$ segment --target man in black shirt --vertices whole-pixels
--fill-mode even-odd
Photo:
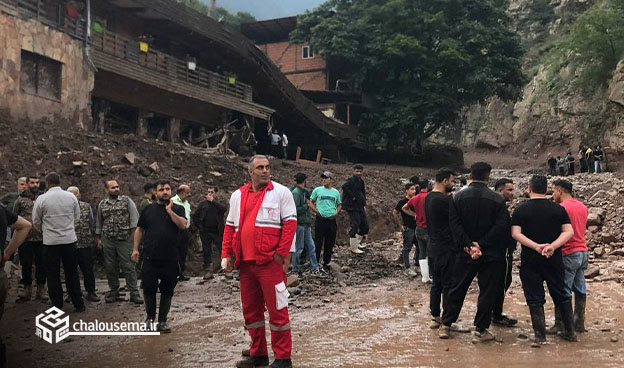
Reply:
[[[174,290],[180,271],[178,263],[178,239],[181,231],[185,231],[187,221],[184,208],[173,203],[171,199],[171,187],[169,182],[164,179],[155,183],[156,187],[156,201],[145,208],[140,215],[134,237],[134,248],[131,258],[134,262],[138,262],[139,256],[139,245],[145,235],[142,275],[144,295],[147,317],[146,322],[147,326],[152,326],[156,312],[156,293],[159,288],[161,295],[157,330],[166,333],[172,332],[167,323],[167,316],[169,311]]]
[[[595,173],[602,173],[603,171],[603,167],[602,163],[604,159],[604,153],[600,145],[596,145],[595,149],[593,152]]]
[[[200,237],[202,242],[203,256],[203,266],[205,273],[204,280],[213,278],[212,271],[216,265],[212,263],[212,248],[213,242],[217,249],[220,256],[224,228],[225,224],[224,219],[224,215],[227,210],[227,206],[214,199],[218,190],[214,185],[207,188],[205,199],[198,207],[193,217],[193,222],[200,232]]]
[[[493,305],[497,295],[503,292],[503,282],[505,264],[504,260],[509,230],[509,214],[504,200],[500,195],[489,189],[487,185],[490,178],[491,166],[483,162],[477,162],[471,166],[471,176],[472,182],[468,188],[457,193],[449,210],[449,220],[454,240],[458,244],[453,282],[453,286],[448,294],[448,301],[442,316],[442,324],[439,329],[439,338],[448,338],[451,324],[457,320],[461,311],[466,294],[475,276],[478,276],[479,294],[475,319],[476,330],[472,342],[477,343],[493,340],[494,336],[488,331],[491,321]]]
[[[518,321],[503,314],[503,306],[506,293],[510,286],[511,286],[512,278],[513,254],[517,246],[517,242],[511,237],[511,231],[509,231],[508,240],[508,247],[506,251],[505,264],[506,273],[503,282],[504,288],[504,292],[498,296],[494,305],[492,320],[493,324],[505,327],[511,327],[517,324]],[[496,192],[500,194],[505,200],[505,202],[510,203],[514,197],[514,184],[511,179],[503,178],[497,181],[494,188]]]
[[[552,176],[556,176],[557,175],[556,168],[557,164],[557,160],[550,152],[548,155],[547,165],[548,163],[548,174]]]
[[[410,183],[405,184],[405,197],[398,201],[397,205],[393,210],[393,215],[402,232],[403,240],[402,259],[405,267],[405,271],[408,276],[416,276],[417,274],[415,268],[418,261],[418,248],[414,247],[416,250],[414,257],[414,268],[410,268],[409,255],[413,246],[415,245],[415,234],[416,222],[414,217],[409,215],[402,211],[403,206],[415,195],[416,189],[416,185],[410,182]]]
[[[547,185],[547,180],[545,176],[535,175],[530,180],[529,190],[530,200],[518,206],[514,212],[511,223],[513,238],[522,244],[520,275],[527,304],[530,310],[532,325],[535,335],[535,342],[545,342],[545,318],[544,311],[545,295],[543,285],[545,280],[550,294],[556,306],[560,309],[564,326],[563,338],[570,341],[577,341],[573,327],[573,316],[571,299],[564,290],[564,267],[561,247],[573,236],[574,232],[568,215],[564,207],[546,199]]]
[[[9,261],[15,251],[25,240],[31,228],[31,223],[7,210],[0,204],[0,320],[2,319],[8,288],[8,279],[4,269],[4,263]],[[6,348],[0,336],[0,367],[5,367],[6,363]],[[7,226],[13,230],[13,235],[6,249],[4,249],[4,242],[7,236]]]
[[[455,246],[449,225],[449,209],[452,204],[452,198],[450,194],[453,190],[455,173],[449,169],[441,168],[436,175],[434,188],[425,199],[425,210],[429,240],[427,252],[433,279],[430,292],[430,311],[432,319],[431,328],[437,328],[441,325],[440,312],[440,305],[441,299],[445,310],[449,291],[452,286],[453,271],[455,262]]]
[[[369,231],[369,227],[365,209],[366,205],[366,194],[365,185],[362,178],[364,167],[360,164],[356,164],[353,168],[354,175],[345,182],[342,187],[343,191],[342,198],[342,208],[348,212],[350,223],[349,238],[350,236],[350,251],[355,254],[360,254],[364,252],[358,248],[364,248],[362,243]]]

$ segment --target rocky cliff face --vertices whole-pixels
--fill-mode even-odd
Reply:
[[[616,151],[624,151],[624,61],[620,62],[609,83],[591,95],[576,94],[564,88],[554,96],[545,87],[548,78],[540,59],[566,26],[573,22],[577,16],[594,4],[596,0],[511,0],[508,10],[515,20],[516,24],[526,46],[525,67],[530,80],[524,88],[522,97],[517,101],[506,102],[494,98],[466,109],[459,124],[432,140],[450,142],[469,148],[511,149],[520,153],[545,153],[550,150],[560,154],[567,150],[576,151],[580,143],[602,144]],[[563,79],[572,80],[575,76],[566,68],[559,72]]]

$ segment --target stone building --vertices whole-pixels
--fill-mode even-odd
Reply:
[[[312,152],[322,148],[324,156],[342,160],[356,156],[367,149],[366,143],[355,127],[348,126],[318,110],[254,44],[231,27],[197,12],[174,0],[0,0],[0,94],[0,115],[12,119],[47,120],[100,131],[116,131],[175,141],[184,139],[189,144],[212,146],[225,143],[238,152],[250,153],[266,140],[268,130],[274,128],[288,132],[293,152],[299,145]]]

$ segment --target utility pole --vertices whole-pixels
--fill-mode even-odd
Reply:
[[[216,12],[217,10],[217,0],[211,0],[210,3],[210,17],[215,18],[216,18],[217,14]]]

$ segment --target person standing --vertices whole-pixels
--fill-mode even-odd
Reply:
[[[585,145],[581,145],[579,149],[578,156],[580,167],[580,172],[585,174],[588,170],[588,166],[587,160],[585,155],[586,149]]]
[[[467,292],[475,276],[478,276],[479,294],[474,322],[476,328],[472,342],[477,343],[493,340],[494,337],[488,329],[491,323],[493,305],[497,295],[503,292],[503,280],[505,269],[505,252],[507,248],[506,240],[509,232],[509,214],[503,198],[488,187],[492,167],[484,162],[476,162],[471,167],[471,176],[472,182],[468,188],[456,194],[449,210],[449,220],[453,236],[460,249],[456,254],[453,287],[449,290],[447,306],[443,311],[442,324],[439,329],[439,338],[449,338],[451,324],[457,321]]]
[[[418,256],[421,274],[421,279],[423,283],[430,283],[431,279],[429,276],[429,265],[427,255],[428,244],[429,240],[427,230],[427,226],[425,210],[425,200],[428,193],[429,182],[427,178],[420,182],[420,192],[414,196],[403,206],[402,211],[409,215],[414,217],[416,222],[415,237],[418,244]]]
[[[87,293],[86,299],[95,302],[100,301],[95,292],[95,278],[93,268],[93,254],[92,250],[93,244],[93,230],[95,226],[95,220],[92,209],[89,203],[81,201],[81,194],[79,188],[75,186],[71,186],[66,190],[75,195],[79,202],[80,212],[80,218],[75,224],[75,229],[77,238],[76,251],[77,263],[83,275],[84,288]]]
[[[182,232],[179,237],[179,244],[178,249],[179,253],[180,273],[179,277],[180,281],[187,281],[191,279],[185,274],[187,256],[191,241],[190,224],[191,226],[191,205],[189,200],[191,196],[191,188],[187,185],[183,184],[178,187],[176,196],[172,197],[172,201],[176,204],[183,207],[185,210],[185,218],[188,219],[186,223],[187,225],[186,230]]]
[[[138,209],[139,213],[143,211],[143,209],[151,204],[155,199],[155,188],[153,183],[146,183],[143,187],[144,191],[144,195]]]
[[[41,232],[35,228],[31,228],[24,244],[21,246],[18,254],[22,270],[22,278],[21,283],[23,288],[18,296],[19,301],[30,301],[32,292],[32,268],[35,267],[35,277],[37,286],[36,299],[41,300],[47,299],[45,286],[46,284],[46,277],[42,255],[43,249],[43,240]],[[39,195],[39,178],[35,176],[29,176],[27,179],[27,190],[23,191],[20,195],[14,202],[11,211],[15,214],[22,217],[32,223],[32,213],[35,201]]]
[[[156,192],[156,201],[145,208],[141,213],[133,239],[133,249],[131,257],[133,262],[139,262],[139,245],[143,243],[144,257],[143,255],[142,278],[146,312],[147,316],[145,321],[147,326],[152,326],[156,317],[156,292],[160,290],[160,301],[158,313],[158,322],[156,330],[165,333],[170,333],[171,329],[167,323],[168,315],[179,273],[178,248],[179,244],[178,239],[181,232],[186,231],[187,225],[186,213],[184,208],[174,203],[171,199],[171,185],[166,179],[155,182]]]
[[[575,173],[575,160],[571,152],[568,152],[565,158],[565,160],[567,164],[567,175],[574,175]]]
[[[571,297],[565,294],[564,266],[561,247],[575,234],[565,208],[545,198],[548,189],[546,176],[536,175],[530,179],[529,188],[530,200],[523,203],[516,208],[512,217],[512,237],[522,244],[520,275],[526,301],[530,311],[532,325],[534,332],[534,342],[540,343],[545,341],[545,319],[544,310],[545,296],[543,282],[547,283],[549,292],[555,304],[559,308],[564,329],[562,337],[569,341],[577,341],[573,327],[573,315]]]
[[[430,312],[432,321],[430,327],[439,328],[441,323],[440,312],[440,305],[442,301],[443,309],[447,309],[448,293],[452,286],[453,274],[455,259],[455,245],[449,223],[449,209],[452,204],[452,198],[450,194],[453,190],[455,178],[454,171],[443,167],[436,173],[434,189],[425,197],[425,209],[427,221],[427,229],[429,237],[429,245],[428,254],[433,278],[430,293]]]
[[[252,181],[240,188],[232,194],[224,233],[222,259],[222,268],[228,272],[235,268],[239,269],[242,310],[245,321],[245,326],[252,340],[249,356],[236,363],[236,367],[242,368],[268,365],[268,358],[264,316],[265,306],[268,311],[272,345],[275,361],[271,364],[271,368],[291,368],[292,338],[288,310],[288,291],[286,287],[286,273],[290,265],[291,253],[294,249],[294,239],[297,226],[297,213],[292,194],[285,186],[270,180],[271,167],[268,158],[262,155],[255,155],[249,159],[249,173]]]
[[[588,164],[588,172],[590,173],[594,173],[595,171],[594,153],[590,146],[588,146],[585,152],[585,156],[587,160]]]
[[[299,261],[304,249],[308,257],[310,264],[310,268],[312,272],[318,272],[319,267],[316,256],[315,244],[312,236],[311,229],[312,219],[310,213],[309,203],[311,196],[309,192],[306,188],[307,180],[307,176],[302,173],[298,173],[295,177],[296,186],[292,191],[293,196],[297,212],[296,248],[292,261],[292,268],[294,272],[301,276]]]
[[[549,152],[548,155],[547,163],[548,167],[548,174],[552,176],[556,176],[557,174],[557,164],[558,162],[556,158]]]
[[[323,250],[323,264],[322,271],[326,273],[330,273],[330,265],[337,234],[337,223],[336,219],[342,208],[341,196],[337,189],[333,188],[333,184],[335,180],[334,174],[328,171],[321,173],[322,185],[314,189],[310,198],[309,207],[315,215],[315,232],[316,258],[320,261],[321,250]]]
[[[288,145],[289,143],[288,138],[285,132],[286,131],[283,131],[281,137],[281,142],[283,153],[283,159],[286,160],[287,160],[287,155]]]
[[[270,137],[271,149],[271,153],[275,158],[279,158],[280,152],[281,154],[280,145],[281,137],[278,133],[277,129],[274,129],[272,133],[269,133]]]
[[[15,201],[17,200],[22,193],[28,190],[27,181],[27,177],[20,177],[17,181],[17,191],[8,193],[4,195],[0,198],[0,203],[5,206],[6,209],[12,209]]]
[[[415,194],[417,185],[410,183],[405,184],[405,197],[399,200],[393,211],[393,216],[402,234],[403,241],[402,254],[401,258],[404,264],[406,276],[417,276],[416,267],[418,256],[418,250],[415,236],[416,226],[416,222],[414,217],[404,212],[402,209]],[[409,257],[412,247],[415,247],[414,262],[414,268],[410,267]]]
[[[203,267],[205,272],[204,279],[210,279],[213,277],[212,272],[214,268],[212,257],[212,246],[215,245],[220,256],[222,249],[222,241],[224,228],[225,224],[224,219],[225,212],[227,211],[227,206],[214,199],[219,189],[215,186],[207,186],[205,200],[200,203],[195,212],[193,219],[195,225],[199,230],[202,243],[203,257]]]
[[[134,203],[129,197],[120,194],[120,188],[117,180],[107,180],[104,185],[108,196],[100,201],[97,210],[95,235],[97,246],[103,248],[107,278],[110,290],[105,300],[108,304],[116,301],[119,295],[119,267],[120,265],[126,281],[126,286],[130,293],[130,302],[137,304],[143,304],[137,285],[136,267],[130,259],[132,252],[132,241],[138,218],[138,212]]]
[[[566,170],[565,172],[566,165],[567,167],[567,162],[565,158],[561,158],[561,156],[557,156],[557,161],[559,176],[565,176]]]
[[[561,180],[553,182],[553,199],[562,206],[564,207],[570,219],[574,234],[562,247],[562,252],[565,275],[564,273],[565,290],[566,296],[571,298],[574,291],[574,330],[581,333],[585,333],[585,317],[586,297],[587,293],[584,272],[588,266],[588,250],[585,235],[587,225],[588,209],[583,203],[573,198],[573,185],[569,181]],[[562,316],[560,308],[555,307],[555,321],[554,326],[546,331],[548,333],[558,333],[564,330],[563,325]]]
[[[602,173],[603,171],[603,165],[602,165],[604,157],[604,153],[600,145],[596,145],[593,153],[594,157],[595,174],[596,173]]]
[[[364,169],[363,165],[357,163],[353,168],[353,176],[346,181],[342,188],[343,192],[342,197],[342,205],[349,215],[350,223],[349,238],[350,236],[350,251],[355,254],[361,254],[364,252],[359,248],[364,248],[362,243],[369,231],[369,227],[365,208],[366,206],[366,191],[364,182],[362,178]]]
[[[7,229],[13,230],[13,235],[6,248],[4,246],[4,241],[0,242],[0,322],[4,313],[4,305],[6,301],[9,285],[8,278],[4,270],[5,262],[9,261],[18,247],[22,245],[27,237],[32,225],[22,217],[18,216],[11,212],[0,206],[0,240],[4,240],[7,236]],[[6,348],[0,335],[0,367],[6,367]]]
[[[511,327],[517,324],[518,321],[503,314],[503,306],[506,293],[511,285],[512,280],[513,254],[517,247],[517,243],[511,236],[511,229],[508,233],[508,248],[506,249],[505,260],[505,275],[503,280],[504,290],[496,299],[493,310],[492,322],[493,324],[505,327]],[[502,196],[507,204],[511,203],[514,197],[514,184],[511,179],[503,178],[498,180],[495,184],[494,190]]]
[[[85,307],[80,288],[80,282],[77,269],[77,263],[75,250],[77,239],[75,231],[75,224],[80,218],[80,209],[78,201],[74,195],[65,191],[60,188],[60,176],[54,171],[45,176],[47,192],[39,196],[35,201],[32,214],[33,226],[41,230],[43,237],[43,257],[45,264],[49,298],[53,306],[62,309],[63,305],[63,292],[60,275],[61,260],[62,261],[67,291],[75,308],[76,313],[84,311]]]
[[[144,195],[139,205],[138,212],[142,212],[144,208],[150,205],[155,199],[155,187],[153,183],[146,183],[143,187],[144,191]],[[138,279],[142,277],[142,269],[141,271],[142,260],[141,258],[143,253],[142,244],[140,244],[139,249],[140,259],[135,265],[136,274]]]

